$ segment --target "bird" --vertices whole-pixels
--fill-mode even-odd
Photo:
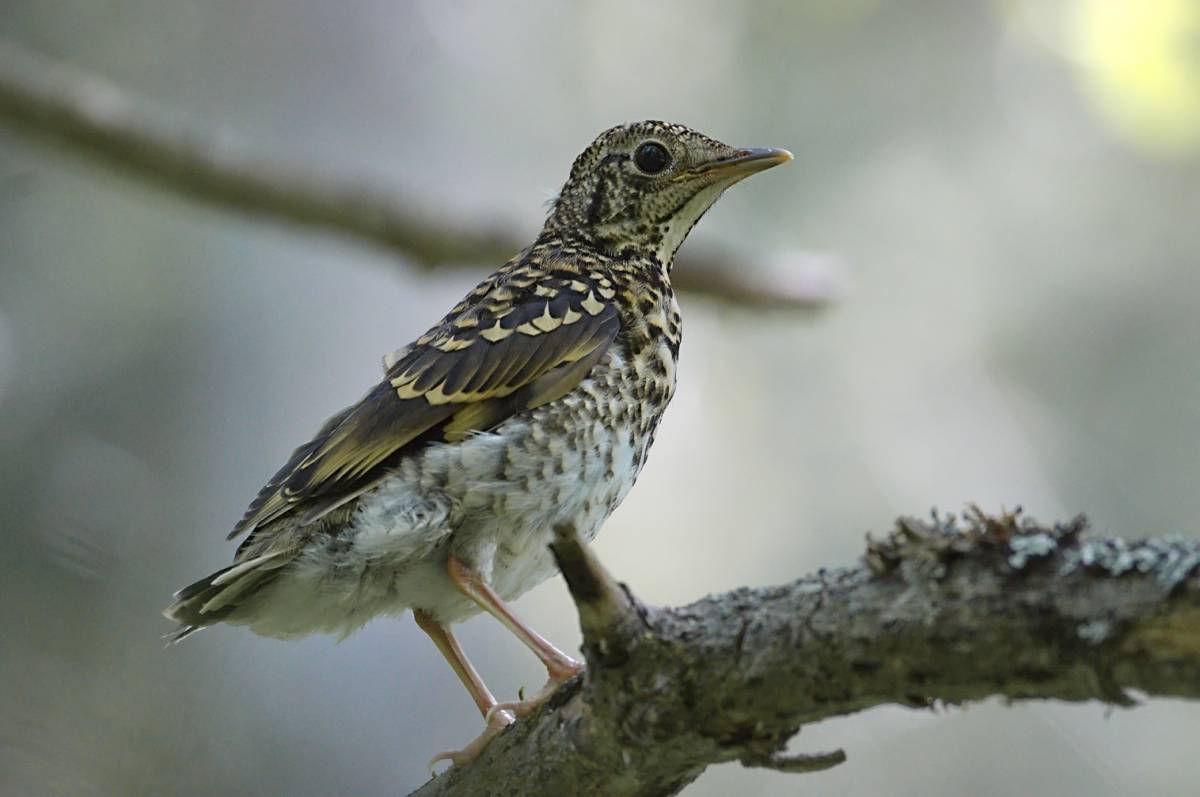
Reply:
[[[408,611],[445,658],[483,716],[484,731],[461,749],[439,753],[430,761],[466,765],[516,719],[533,711],[585,667],[518,619],[510,602],[557,572],[549,547],[555,525],[570,524],[587,543],[629,492],[642,469],[664,410],[674,394],[682,317],[670,279],[676,252],[694,226],[726,189],[748,176],[793,159],[788,151],[775,148],[735,148],[679,124],[644,120],[604,130],[574,161],[535,241],[484,280],[418,339],[384,358],[384,377],[359,401],[330,418],[261,489],[227,539],[244,535],[231,564],[177,591],[163,615],[178,624],[168,637],[174,643],[218,622],[246,626],[259,635],[287,639],[325,632],[344,637],[376,616],[399,616]],[[537,657],[548,673],[544,688],[520,700],[499,703],[465,653],[450,627],[483,611],[495,618]]]

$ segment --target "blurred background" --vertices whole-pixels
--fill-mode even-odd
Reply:
[[[604,127],[645,117],[684,122],[732,144],[789,147],[797,161],[729,192],[684,248],[719,242],[740,255],[730,268],[767,268],[818,251],[841,295],[821,313],[763,312],[684,295],[685,334],[678,392],[639,484],[597,541],[603,561],[649,603],[676,604],[740,585],[783,582],[821,567],[854,564],[867,530],[884,531],[899,513],[1019,506],[1047,521],[1084,511],[1102,533],[1195,535],[1200,514],[1200,7],[1194,0],[677,2],[541,3],[85,0],[4,0],[0,35],[110,79],[178,123],[229,133],[248,151],[389,188],[432,214],[532,238],[573,157]],[[221,626],[164,651],[160,611],[174,589],[228,562],[224,533],[293,447],[380,376],[380,356],[418,335],[497,261],[431,276],[382,251],[320,233],[219,214],[0,132],[0,523],[5,534],[0,599],[0,793],[15,795],[401,795],[426,779],[426,758],[479,732],[478,716],[453,675],[411,621],[377,621],[342,644],[323,637],[285,644]],[[889,707],[805,729],[794,750],[846,747],[851,762],[824,774],[799,776],[713,766],[686,794],[1179,795],[1200,782],[1197,706],[1156,700],[1130,712],[1089,705],[983,703],[934,715]],[[497,624],[477,618],[460,627],[463,643],[502,699],[541,682],[540,668]],[[579,639],[571,600],[558,578],[520,600],[518,611],[571,651]]]

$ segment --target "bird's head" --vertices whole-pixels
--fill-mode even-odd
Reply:
[[[662,263],[669,266],[678,248],[697,221],[727,188],[745,177],[792,159],[786,150],[770,148],[736,149],[681,125],[654,121],[647,121],[617,126],[604,132],[578,156],[546,222],[546,232],[578,234],[604,250],[615,253],[630,249],[656,254]]]

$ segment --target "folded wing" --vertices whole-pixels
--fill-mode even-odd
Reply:
[[[540,285],[537,289],[515,292],[500,281],[475,294],[391,362],[385,378],[359,402],[330,419],[310,442],[299,448],[259,494],[228,538],[233,538],[302,507],[302,522],[310,522],[374,485],[388,472],[389,465],[415,447],[432,441],[455,442],[471,432],[489,429],[515,414],[555,400],[576,387],[614,342],[621,326],[618,311],[585,280],[574,278]]]

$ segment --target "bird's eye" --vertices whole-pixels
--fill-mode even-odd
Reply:
[[[671,158],[670,154],[662,144],[652,141],[648,141],[641,144],[637,149],[634,155],[634,162],[640,170],[647,174],[657,174],[661,172],[670,164]]]

